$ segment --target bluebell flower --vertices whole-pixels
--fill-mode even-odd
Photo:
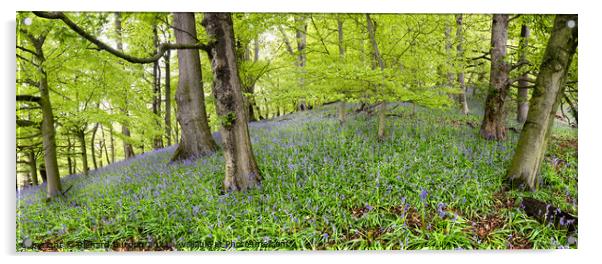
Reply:
[[[426,200],[428,193],[426,190],[427,189],[422,188],[421,190],[420,197],[421,201],[424,202]]]
[[[446,212],[442,209],[446,206],[444,203],[440,203],[438,204],[438,208],[437,210],[440,217],[443,218],[446,216]]]

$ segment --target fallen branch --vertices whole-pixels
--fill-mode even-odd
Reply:
[[[571,215],[550,204],[543,202],[533,198],[525,197],[522,201],[520,206],[525,212],[528,216],[532,217],[545,224],[552,224],[556,226],[561,228],[566,227],[569,231],[573,231],[576,229],[577,221],[577,217]]]

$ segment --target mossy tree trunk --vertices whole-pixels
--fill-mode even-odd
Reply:
[[[507,38],[508,18],[508,14],[494,14],[492,22],[491,49],[491,60],[490,85],[485,105],[484,115],[481,126],[480,133],[486,140],[504,140],[506,137],[507,129],[505,123],[506,114],[505,107],[505,102],[507,97],[509,85],[508,81],[509,65],[506,60],[506,46]]]
[[[177,149],[172,157],[172,161],[183,160],[213,154],[217,149],[217,145],[212,137],[208,122],[206,111],[202,78],[202,71],[198,49],[177,50],[178,57],[179,81],[176,93],[176,102],[177,106],[176,116],[181,128],[181,139]],[[195,17],[193,13],[174,13],[174,30],[177,44],[194,44],[198,43],[195,22]]]
[[[215,42],[211,48],[210,54],[214,79],[213,86],[213,91],[216,101],[216,108],[221,124],[220,131],[223,141],[225,165],[224,191],[243,191],[256,186],[260,184],[262,178],[259,171],[252,149],[247,122],[248,115],[244,100],[237,66],[234,42],[234,35],[231,15],[227,13],[205,13],[202,23],[208,34]]]
[[[544,157],[557,109],[564,91],[564,84],[571,61],[577,47],[577,15],[557,15],[554,22],[554,26],[545,51],[530,102],[530,108],[518,142],[516,150],[507,174],[508,179],[515,185],[520,184],[525,184],[534,191],[538,186],[540,181],[539,174],[540,167]]]

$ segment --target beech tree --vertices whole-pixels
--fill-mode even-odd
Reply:
[[[507,129],[505,125],[506,112],[504,108],[509,88],[508,77],[510,67],[506,57],[506,51],[508,20],[509,16],[506,14],[494,14],[492,21],[491,46],[491,67],[489,89],[485,104],[485,111],[481,126],[480,133],[485,139],[494,140],[502,140],[506,138]]]
[[[47,186],[47,198],[53,198],[62,193],[62,189],[57,159],[54,115],[50,96],[47,72],[45,68],[46,58],[43,47],[50,32],[51,26],[36,35],[22,26],[17,30],[27,37],[27,46],[16,45],[18,49],[31,55],[29,59],[24,56],[18,55],[17,58],[28,63],[35,68],[36,72],[37,81],[31,80],[25,80],[26,82],[37,85],[40,96],[17,96],[17,100],[33,102],[39,104],[42,114],[41,131],[44,153],[45,175]]]
[[[529,111],[518,142],[516,150],[507,174],[510,181],[515,184],[524,184],[533,190],[537,188],[540,182],[539,171],[544,157],[559,104],[564,93],[566,77],[574,54],[576,53],[578,37],[577,23],[578,15],[557,15],[554,22],[554,26],[545,51],[529,105]]]
[[[214,41],[210,50],[210,56],[214,80],[212,90],[215,98],[217,114],[221,124],[220,131],[223,141],[223,145],[225,164],[224,191],[243,191],[259,185],[262,179],[252,149],[248,127],[248,109],[245,105],[237,66],[232,17],[229,13],[205,13],[202,23],[208,34]]]
[[[210,154],[216,151],[217,146],[211,135],[207,119],[204,96],[201,67],[199,53],[197,49],[189,49],[185,50],[177,50],[178,58],[179,80],[176,92],[176,103],[178,106],[176,113],[177,119],[182,130],[180,143],[171,160],[182,160]],[[198,42],[196,32],[195,17],[193,13],[174,13],[174,31],[176,39],[176,44],[193,45]]]

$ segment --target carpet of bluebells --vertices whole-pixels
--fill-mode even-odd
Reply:
[[[65,196],[45,203],[45,185],[20,190],[17,194],[16,245],[18,251],[205,250],[399,249],[549,249],[577,247],[577,231],[538,222],[525,214],[518,205],[522,197],[533,197],[550,203],[577,216],[577,130],[557,125],[543,167],[541,188],[536,193],[505,188],[504,175],[513,153],[518,134],[509,132],[509,139],[500,143],[482,140],[478,134],[479,115],[460,116],[454,109],[436,110],[419,108],[414,112],[410,105],[391,106],[393,115],[387,119],[388,137],[380,143],[376,137],[376,117],[361,113],[349,113],[348,121],[340,126],[334,106],[291,114],[268,121],[256,122],[250,125],[253,147],[263,178],[261,187],[245,192],[222,194],[223,156],[221,152],[201,158],[168,165],[174,146],[143,154],[91,172],[89,176],[73,175],[62,178],[64,188],[73,186]]]

